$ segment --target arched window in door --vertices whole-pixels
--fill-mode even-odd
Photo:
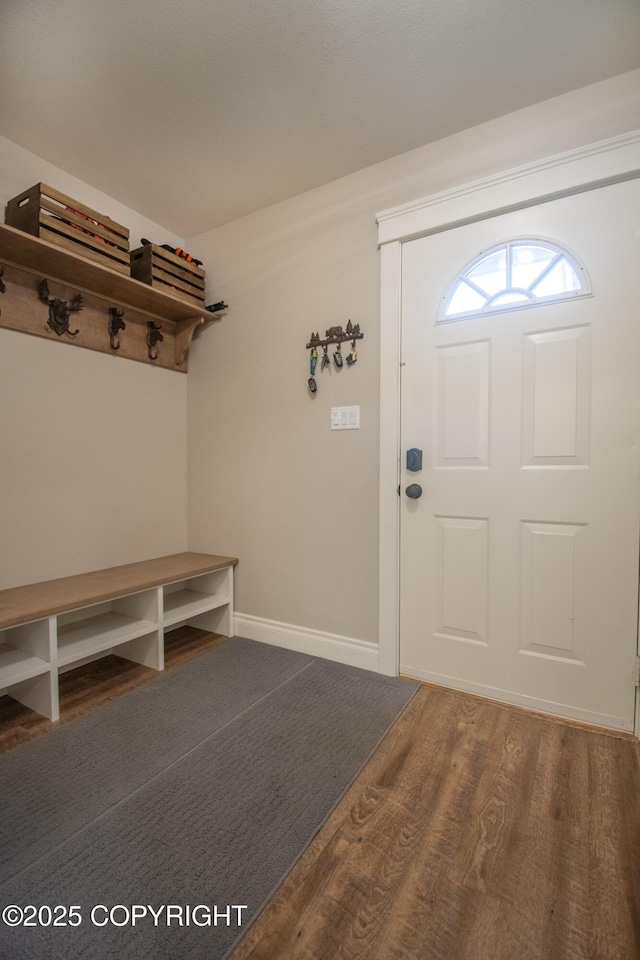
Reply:
[[[442,300],[438,322],[460,319],[579,297],[591,294],[591,287],[585,267],[574,254],[554,243],[531,238],[508,241],[480,253],[455,279]]]

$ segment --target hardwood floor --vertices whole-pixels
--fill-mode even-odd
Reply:
[[[7,696],[0,697],[0,754],[46,733],[60,725],[158,676],[156,671],[116,656],[110,655],[62,674],[60,680],[60,720],[55,724]],[[185,625],[165,635],[165,669],[169,670],[194,657],[225,642],[227,638]]]
[[[598,733],[477,698],[424,685],[353,786],[229,960],[497,960],[638,960],[640,955],[640,746],[635,740]]]
[[[450,690],[424,684],[300,860],[232,954],[230,960],[602,960],[640,959],[640,745],[634,739],[559,721]],[[158,675],[154,671],[110,656],[63,675],[61,693],[62,723]],[[56,726],[6,697],[0,699],[0,752],[47,732]],[[226,640],[187,627],[172,633],[166,652],[167,670]]]

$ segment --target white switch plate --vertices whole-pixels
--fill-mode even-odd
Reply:
[[[358,404],[357,406],[331,407],[331,430],[338,430],[359,429],[360,425],[360,408]]]

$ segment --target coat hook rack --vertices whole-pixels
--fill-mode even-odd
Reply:
[[[119,331],[126,329],[126,325],[123,320],[124,312],[123,308],[113,307],[109,309],[108,331],[111,349],[116,350],[120,349],[120,340],[116,341],[116,337]]]

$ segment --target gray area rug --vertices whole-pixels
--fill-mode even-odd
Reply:
[[[225,956],[305,849],[419,685],[237,638],[11,753],[0,760],[0,860],[0,957],[7,960],[94,960],[116,957],[125,960],[218,960]]]

